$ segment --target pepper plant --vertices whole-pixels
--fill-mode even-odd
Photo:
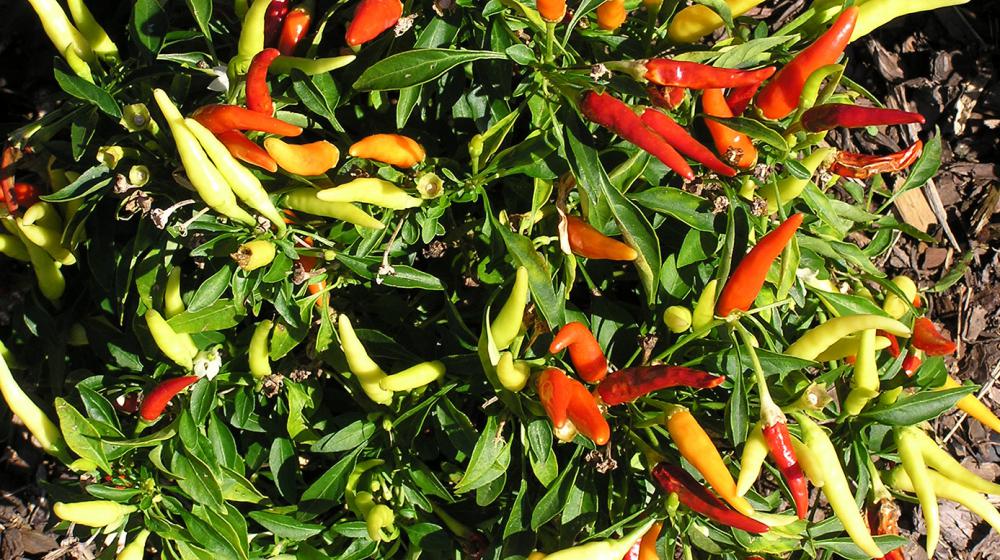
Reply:
[[[71,475],[46,488],[55,498],[54,529],[92,540],[103,558],[540,558],[833,558],[898,557],[897,500],[920,500],[932,554],[937,534],[936,499],[957,500],[1000,530],[1000,513],[981,496],[1000,487],[963,469],[927,434],[925,424],[956,405],[996,430],[1000,420],[945,368],[956,347],[927,314],[926,294],[949,289],[961,270],[923,288],[874,265],[903,236],[934,240],[892,216],[892,201],[931,178],[940,164],[941,140],[933,130],[896,155],[841,152],[828,130],[924,123],[919,114],[891,109],[846,77],[845,47],[898,15],[962,2],[816,1],[781,28],[752,17],[755,1],[708,2],[488,0],[141,1],[92,14],[81,0],[30,0],[53,44],[53,76],[66,94],[57,109],[7,134],[2,164],[4,274],[20,293],[3,336],[0,388],[12,414]]]

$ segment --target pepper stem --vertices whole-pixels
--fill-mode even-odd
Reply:
[[[553,60],[553,45],[555,41],[555,32],[556,22],[552,22],[546,21],[546,28],[545,51],[545,63],[551,64]]]
[[[760,413],[763,429],[779,423],[786,423],[786,419],[780,408],[776,405],[768,390],[766,378],[756,350],[756,340],[752,335],[738,320],[733,323],[735,329],[742,339],[744,346],[750,357],[758,388],[761,409]]]
[[[644,83],[647,81],[645,77],[646,71],[646,60],[638,60],[634,61],[610,61],[602,63],[607,69],[627,74],[640,83]]]

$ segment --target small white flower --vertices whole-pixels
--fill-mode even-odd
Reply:
[[[217,92],[225,92],[229,90],[230,85],[226,66],[217,66],[212,68],[212,72],[216,74],[216,78],[209,84],[208,89]]]

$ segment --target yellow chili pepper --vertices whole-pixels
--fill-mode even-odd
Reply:
[[[888,292],[883,303],[882,309],[890,316],[896,319],[899,319],[912,309],[912,303],[918,294],[918,287],[912,279],[906,276],[898,276],[892,279],[892,283],[902,291],[907,301],[902,300],[893,292]]]
[[[268,240],[258,239],[242,244],[235,253],[230,255],[241,269],[248,272],[255,270],[268,265],[273,261],[276,255],[276,247],[274,243]]]
[[[28,0],[38,16],[45,32],[59,53],[64,55],[70,48],[74,53],[87,62],[92,62],[96,59],[91,45],[83,35],[70,21],[66,14],[56,0]]]
[[[514,360],[512,353],[506,352],[501,352],[499,360],[496,366],[497,377],[503,387],[508,390],[514,392],[519,392],[525,387],[530,377],[531,368],[529,364],[520,360]]]
[[[225,216],[250,226],[256,225],[254,218],[238,206],[235,195],[218,169],[213,165],[192,131],[185,125],[184,118],[163,89],[154,89],[154,97],[167,121],[187,176],[193,186],[207,206]],[[267,0],[257,0],[256,4]]]
[[[237,55],[234,60],[236,71],[241,74],[246,72],[253,57],[265,48],[265,40],[264,33],[267,10],[272,0],[253,0],[243,17],[243,22],[237,46]]]
[[[74,74],[88,82],[94,83],[93,73],[89,64],[84,60],[80,56],[74,48],[70,45],[62,54],[68,65]]]
[[[264,140],[264,146],[268,153],[282,169],[292,174],[304,176],[321,176],[337,165],[340,155],[339,150],[328,141],[322,140],[306,144],[291,144],[275,137],[271,137]]]
[[[181,277],[181,268],[178,266],[173,266],[169,272],[164,293],[164,315],[168,319],[185,311],[185,307],[181,295],[181,287],[180,283]]]
[[[357,336],[347,315],[341,314],[338,319],[338,331],[342,349],[346,357],[349,369],[354,376],[358,378],[361,388],[371,400],[378,404],[389,404],[392,400],[392,391],[382,388],[381,381],[386,377],[386,373],[371,359],[363,345]]]
[[[97,528],[116,525],[122,521],[124,517],[137,510],[136,506],[122,504],[108,500],[97,500],[72,503],[57,502],[53,506],[53,513],[60,519],[78,524]]]
[[[685,8],[678,12],[671,21],[668,30],[668,35],[673,42],[684,43],[692,43],[713,32],[725,24],[716,12],[704,5],[696,4]],[[740,16],[762,2],[764,0],[725,0],[733,17]]]
[[[907,435],[912,444],[918,448],[927,466],[932,468],[948,478],[973,490],[987,494],[1000,495],[1000,485],[982,478],[963,466],[952,456],[938,445],[936,441],[921,429],[913,428]]]
[[[150,534],[149,530],[143,529],[136,535],[137,536],[116,555],[116,560],[143,560],[145,553],[145,548],[147,540]]]
[[[792,446],[796,455],[798,462],[812,485],[817,488],[821,488],[824,484],[822,477],[822,468],[816,456],[810,448],[793,436],[791,438]]]
[[[22,216],[22,221],[23,225],[36,225],[50,229],[59,230],[63,229],[63,221],[57,210],[50,204],[43,201],[38,201],[26,210]]]
[[[877,28],[899,17],[918,12],[932,10],[943,7],[965,4],[970,0],[866,0],[860,4],[858,17],[850,41],[854,41],[870,33]]]
[[[612,539],[587,543],[550,553],[543,558],[548,560],[621,560],[626,554],[636,541],[640,540],[656,520],[651,518],[646,521],[619,539]]]
[[[403,168],[412,167],[425,160],[426,153],[422,145],[411,138],[397,134],[375,134],[367,137],[353,144],[349,150],[349,154],[353,157],[372,160]]]
[[[399,210],[417,207],[421,205],[423,200],[409,195],[403,190],[390,182],[376,178],[358,178],[342,185],[321,190],[316,193],[317,198],[324,201],[339,202],[355,202],[368,203],[380,207]]]
[[[930,478],[935,493],[938,497],[959,503],[980,517],[992,526],[994,530],[1000,532],[1000,512],[982,495],[934,471],[929,471]],[[899,490],[910,492],[915,492],[913,482],[902,467],[897,467],[890,472],[888,481],[890,485]]]
[[[810,177],[801,179],[791,175],[775,182],[769,183],[760,188],[759,195],[767,201],[769,213],[777,212],[779,196],[783,205],[796,199],[803,191],[817,169],[837,151],[835,148],[826,147],[824,148],[817,148],[799,162],[809,173]]]
[[[315,215],[337,219],[363,227],[378,229],[383,229],[385,225],[358,207],[350,203],[340,202],[326,202],[317,198],[317,191],[310,187],[302,187],[288,193],[285,199],[285,206],[289,209]]]
[[[940,537],[940,529],[937,498],[933,484],[918,441],[913,438],[923,432],[917,428],[911,426],[896,429],[894,433],[897,446],[904,470],[911,481],[921,507],[926,527],[926,549],[928,558],[933,557]]]
[[[25,225],[22,220],[18,220],[18,225],[25,238],[48,253],[54,260],[64,265],[71,265],[76,264],[77,260],[74,254],[63,246],[61,239],[62,235],[60,231],[51,229],[37,225]]]
[[[763,436],[761,421],[758,421],[751,429],[744,444],[744,449],[741,456],[739,476],[736,485],[736,494],[743,497],[758,479],[769,452],[769,447]]]
[[[193,366],[193,360],[199,351],[188,333],[177,333],[155,309],[148,309],[144,317],[151,334],[157,346],[165,356],[186,370],[191,370]]]
[[[850,416],[857,416],[870,400],[878,395],[880,384],[875,347],[876,329],[867,329],[861,332],[858,343],[858,350],[853,370],[853,374],[850,391],[844,402],[843,408],[845,413]]]
[[[692,315],[692,330],[698,330],[706,326],[713,320],[716,301],[716,297],[718,282],[716,278],[707,283],[700,296],[694,308]]]
[[[673,406],[665,412],[665,424],[672,439],[683,457],[692,464],[718,494],[736,510],[748,516],[755,512],[749,501],[737,494],[736,484],[712,440],[687,409],[679,406]]]
[[[858,347],[860,339],[860,335],[853,335],[844,337],[833,344],[817,356],[815,361],[820,362],[826,362],[839,360],[858,355]],[[889,347],[891,343],[887,337],[876,336],[875,341],[875,350],[881,350]]]
[[[679,333],[684,332],[691,328],[693,322],[693,318],[691,310],[684,306],[670,306],[664,311],[663,318],[664,323],[672,333]]]
[[[784,354],[807,360],[815,360],[821,353],[829,348],[837,341],[851,334],[869,329],[882,330],[898,336],[909,337],[910,329],[905,325],[896,320],[879,315],[867,314],[860,314],[833,318],[818,326],[811,329],[804,334],[794,343],[785,350]]]
[[[497,350],[503,350],[508,348],[520,332],[523,322],[523,318],[528,298],[528,270],[524,267],[519,267],[516,272],[515,279],[511,292],[507,300],[491,324],[490,328]]]
[[[974,395],[970,394],[965,396],[956,403],[956,407],[977,420],[995,432],[1000,433],[1000,419],[980,400]],[[945,389],[961,387],[961,383],[949,375],[945,382],[939,389]]]
[[[66,283],[59,264],[42,248],[28,240],[16,222],[10,219],[0,219],[0,223],[13,234],[17,236],[20,241],[25,247],[40,290],[43,296],[50,301],[58,301],[65,291]]]
[[[0,394],[13,414],[18,417],[32,435],[36,439],[43,450],[66,464],[72,460],[69,454],[68,446],[63,437],[59,428],[28,396],[17,383],[10,370],[3,352],[0,356]]]
[[[188,118],[183,122],[195,136],[200,144],[217,168],[234,194],[248,206],[267,218],[277,230],[279,235],[283,235],[286,228],[284,220],[271,200],[268,193],[263,187],[259,179],[236,159],[219,139],[196,120]]]
[[[30,261],[27,248],[17,236],[5,234],[0,234],[0,253],[1,253],[13,259],[26,262]]]
[[[272,371],[269,356],[268,346],[270,334],[273,326],[273,322],[269,320],[263,320],[256,326],[250,341],[248,349],[248,361],[250,371],[254,378],[258,379],[262,379],[271,375]]]
[[[439,361],[428,361],[413,366],[397,373],[383,377],[379,382],[379,386],[386,391],[409,391],[426,385],[442,378],[445,373],[445,367],[443,363]]]
[[[281,55],[277,57],[269,66],[268,71],[273,74],[289,74],[294,70],[300,71],[306,75],[314,75],[327,73],[345,66],[351,63],[356,59],[356,55],[347,55],[315,59]]]
[[[83,0],[67,0],[70,13],[79,30],[98,57],[115,63],[120,60],[118,48],[105,31],[95,19]]]

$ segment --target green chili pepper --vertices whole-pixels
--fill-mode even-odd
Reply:
[[[151,334],[158,348],[171,360],[186,370],[191,370],[193,366],[193,360],[199,351],[188,333],[177,333],[155,309],[148,309],[144,317]]]
[[[1000,485],[984,479],[964,467],[957,460],[944,450],[927,434],[919,428],[915,428],[907,434],[909,438],[920,450],[924,460],[929,466],[948,478],[973,490],[987,494],[1000,495]]]
[[[428,361],[413,366],[407,369],[397,373],[383,377],[379,382],[379,386],[386,391],[407,391],[424,386],[443,377],[445,373],[445,367],[443,363],[439,361]]]
[[[273,326],[273,322],[269,320],[263,320],[256,326],[251,339],[248,350],[248,359],[250,371],[254,378],[258,379],[262,379],[269,376],[272,372],[269,357],[268,347],[269,337]]]
[[[793,436],[791,436],[791,443],[797,459],[804,472],[813,486],[819,488],[824,487],[824,481],[822,478],[822,468],[814,452],[802,442]]]
[[[232,192],[249,207],[257,211],[263,216],[268,219],[277,230],[279,235],[284,235],[286,227],[284,220],[271,200],[269,195],[257,177],[232,156],[223,143],[213,134],[196,120],[188,118],[183,122],[195,136],[202,147],[221,173]]]
[[[811,329],[804,334],[794,343],[785,350],[784,354],[807,360],[814,360],[824,351],[841,339],[851,334],[869,329],[882,330],[894,335],[906,337],[910,336],[910,329],[898,321],[881,315],[865,314],[858,314],[833,318],[818,326]]]
[[[769,448],[762,431],[762,421],[758,421],[751,429],[744,444],[744,449],[741,456],[739,475],[736,487],[737,496],[744,496],[758,479],[769,452]]]
[[[180,283],[181,277],[181,268],[178,266],[173,266],[169,272],[164,292],[164,313],[167,319],[179,314],[185,311],[185,306],[181,296],[181,287]]]
[[[940,528],[937,498],[927,465],[925,463],[920,444],[913,436],[923,433],[920,429],[910,426],[896,429],[894,433],[897,446],[904,470],[911,481],[921,507],[926,527],[926,549],[928,558],[933,557],[940,537]]]
[[[235,196],[224,177],[211,162],[192,131],[184,124],[184,118],[163,89],[154,89],[154,97],[167,121],[188,178],[206,205],[223,215],[250,226],[256,225],[254,218],[238,206]],[[265,2],[268,0],[257,0],[257,2]]]
[[[77,261],[75,255],[63,246],[61,241],[62,235],[61,231],[57,231],[49,228],[37,225],[27,225],[21,220],[18,225],[25,238],[32,243],[42,249],[47,253],[56,261],[64,265],[74,265]]]
[[[25,247],[40,290],[43,296],[50,301],[58,301],[65,291],[66,283],[61,271],[60,266],[47,252],[37,245],[28,240],[16,222],[8,219],[0,220],[11,233],[16,235]]]
[[[502,350],[507,349],[517,336],[522,327],[524,313],[528,298],[528,270],[524,267],[519,267],[516,272],[515,280],[510,295],[490,326],[496,348]]]
[[[147,540],[150,534],[149,530],[143,529],[138,533],[134,539],[121,550],[116,556],[116,560],[143,560],[145,553],[145,548]]]
[[[72,460],[69,454],[68,447],[58,427],[28,396],[17,383],[8,366],[6,357],[0,352],[0,392],[12,413],[17,416],[36,440],[44,451],[57,458],[65,464],[69,464]]]
[[[237,54],[234,60],[237,72],[241,74],[246,72],[253,57],[265,48],[265,28],[266,14],[271,0],[253,0],[244,16],[237,47]]]
[[[66,14],[56,0],[28,0],[38,16],[47,35],[59,53],[65,55],[67,49],[71,49],[81,58],[89,63],[95,61],[95,55],[91,45],[83,35],[70,21]]]
[[[95,19],[83,0],[67,0],[70,13],[80,32],[86,39],[99,58],[115,63],[120,60],[118,48],[105,31]]]
[[[53,506],[53,513],[60,519],[82,525],[98,528],[117,525],[128,515],[137,510],[136,506],[122,504],[108,500],[96,500],[72,503],[57,502]]]
[[[350,203],[342,202],[329,202],[320,200],[316,195],[317,191],[309,186],[293,190],[287,194],[284,203],[289,209],[315,215],[337,219],[363,227],[378,229],[383,229],[385,225],[358,207]]]
[[[352,374],[357,377],[362,389],[371,400],[378,404],[389,404],[392,400],[392,391],[383,388],[380,383],[387,375],[370,357],[363,345],[357,336],[349,319],[345,314],[341,314],[338,319],[338,331],[342,349],[347,360],[348,366]]]
[[[793,413],[801,428],[805,444],[813,453],[817,461],[814,465],[800,460],[805,471],[816,470],[809,474],[810,479],[818,478],[823,481],[822,491],[834,512],[855,544],[864,552],[874,558],[880,558],[883,554],[874,541],[866,525],[858,505],[855,501],[846,476],[841,465],[838,452],[822,428],[802,413]]]
[[[791,175],[777,181],[764,185],[759,191],[760,196],[767,201],[769,213],[777,212],[779,197],[783,205],[796,199],[802,192],[811,179],[811,177],[822,164],[836,152],[835,148],[825,147],[827,148],[817,148],[799,162],[809,173],[810,177],[801,179]]]
[[[876,329],[867,329],[861,332],[858,343],[858,350],[853,370],[853,375],[850,392],[844,402],[843,408],[845,413],[850,416],[857,416],[870,400],[878,395],[880,383],[878,368],[876,360]]]
[[[274,59],[268,69],[271,74],[290,74],[293,70],[297,70],[309,76],[327,73],[345,66],[351,63],[356,59],[356,55],[351,55],[314,59],[282,55]]]
[[[933,471],[929,471],[931,482],[935,493],[938,497],[959,503],[980,517],[992,526],[996,531],[1000,532],[1000,512],[982,495],[943,475]],[[914,492],[914,485],[904,469],[900,466],[892,470],[889,475],[889,484],[900,491]]]
[[[27,248],[16,235],[0,234],[0,253],[1,253],[13,259],[25,262],[30,261]]]
[[[62,54],[68,65],[75,75],[93,84],[94,80],[92,70],[89,64],[81,58],[76,49],[69,45]]]
[[[692,330],[698,330],[706,326],[713,320],[716,301],[716,297],[718,282],[716,278],[707,283],[700,296],[694,308],[692,315]]]

